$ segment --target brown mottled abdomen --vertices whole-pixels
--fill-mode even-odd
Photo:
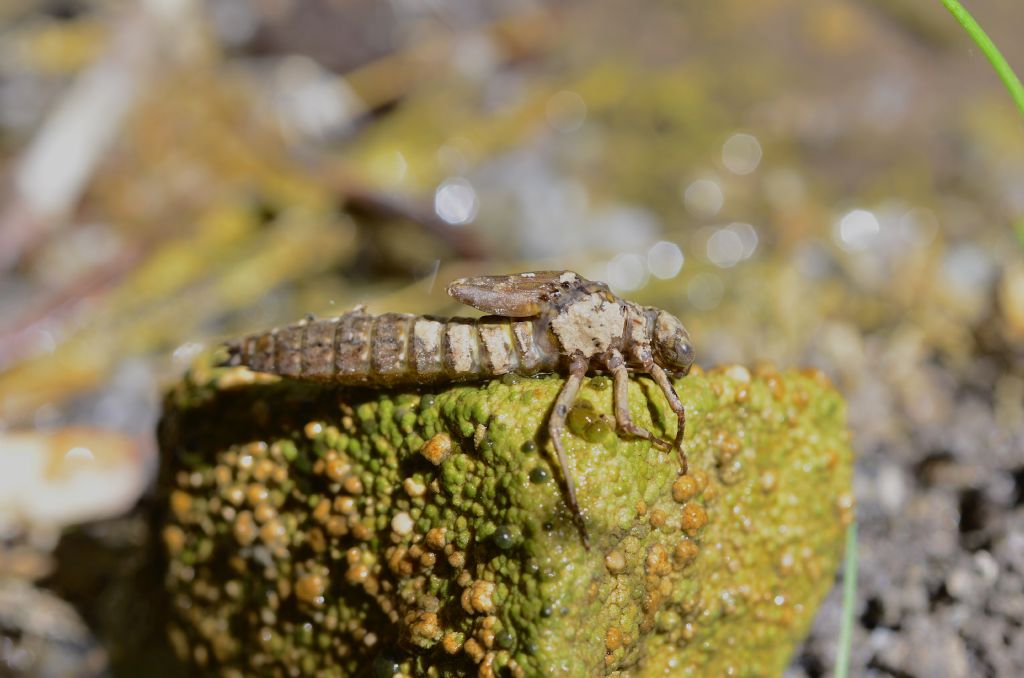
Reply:
[[[526,375],[555,370],[559,363],[559,353],[551,348],[544,328],[534,319],[514,319],[499,317],[442,319],[408,314],[388,313],[376,317],[357,310],[336,318],[306,321],[248,337],[228,345],[231,355],[227,364],[246,366],[253,371],[271,373],[298,379],[354,385],[384,386],[403,384],[426,384],[483,379],[510,373]]]

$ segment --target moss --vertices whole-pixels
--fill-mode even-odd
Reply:
[[[851,518],[851,460],[841,399],[819,374],[731,368],[691,376],[676,383],[687,410],[690,475],[678,477],[676,455],[603,430],[613,417],[606,379],[591,379],[565,441],[593,546],[585,551],[563,501],[561,478],[544,434],[547,412],[563,381],[555,376],[458,386],[429,393],[356,391],[285,381],[199,365],[168,396],[161,431],[167,583],[175,615],[171,636],[179,653],[198,666],[233,675],[302,673],[438,675],[778,675],[804,633],[838,566],[844,526]],[[630,407],[637,421],[669,437],[675,420],[654,383],[642,377],[630,382]]]

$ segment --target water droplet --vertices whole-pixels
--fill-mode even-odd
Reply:
[[[591,407],[583,407],[578,404],[569,411],[567,418],[567,424],[569,429],[576,435],[582,437],[589,426],[596,420],[597,416]]]
[[[495,636],[495,643],[499,648],[507,650],[513,648],[515,641],[515,637],[508,630],[500,630]]]
[[[547,482],[550,478],[550,473],[545,466],[536,466],[529,472],[529,481],[535,484],[541,484]]]
[[[397,673],[401,673],[401,665],[391,657],[383,655],[377,657],[373,663],[373,673],[376,678],[391,678]]]
[[[606,441],[610,438],[613,431],[613,427],[603,419],[598,418],[586,428],[583,436],[585,440],[591,443],[602,443]]]
[[[513,533],[508,526],[499,526],[492,536],[492,540],[496,547],[501,550],[507,550],[511,548],[515,545],[515,538]]]

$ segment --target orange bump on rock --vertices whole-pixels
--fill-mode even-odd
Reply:
[[[440,550],[444,548],[447,542],[446,537],[447,528],[441,528],[435,527],[428,530],[425,540],[427,546],[435,550]]]
[[[347,571],[345,576],[347,581],[352,584],[361,584],[369,578],[370,572],[369,568],[365,564],[359,563],[355,563],[350,566]]]
[[[340,482],[347,476],[351,469],[351,465],[347,462],[341,459],[336,456],[332,456],[326,463],[325,474],[332,480],[336,482]]]
[[[461,603],[464,610],[468,613],[491,613],[495,611],[495,605],[493,601],[493,596],[495,589],[495,583],[482,580],[475,580],[463,593],[461,597]]]
[[[326,580],[322,575],[309,573],[302,576],[297,580],[294,591],[296,596],[300,600],[309,604],[318,606],[323,604],[324,600],[323,596],[326,589]]]
[[[312,517],[318,522],[322,524],[326,522],[330,516],[331,510],[331,503],[329,499],[325,498],[321,498],[312,512]]]
[[[414,623],[410,626],[410,630],[413,636],[424,640],[435,641],[440,638],[442,632],[437,614],[433,612],[421,612]]]
[[[453,655],[456,654],[463,649],[463,637],[461,633],[453,632],[448,632],[443,637],[442,642],[442,646],[446,653]]]
[[[694,476],[688,474],[678,477],[674,482],[672,488],[673,497],[676,502],[683,503],[697,495],[700,489],[697,481]]]
[[[170,496],[170,504],[172,511],[179,522],[185,523],[188,522],[189,513],[192,505],[192,500],[189,494],[180,490],[174,490]]]
[[[237,516],[234,523],[233,529],[235,537],[239,544],[243,546],[249,545],[256,539],[257,533],[256,524],[250,511],[242,511]]]
[[[605,647],[608,652],[612,652],[623,646],[623,638],[621,630],[617,627],[613,626],[608,628],[605,638]]]
[[[683,529],[689,532],[698,530],[706,525],[708,519],[705,509],[699,504],[695,502],[689,502],[683,506],[682,525]]]
[[[343,485],[344,490],[352,495],[359,495],[363,493],[364,489],[362,482],[357,476],[350,475],[344,480]]]
[[[420,450],[421,454],[434,465],[439,465],[450,456],[452,449],[452,442],[449,433],[438,433],[429,439]]]
[[[164,543],[170,553],[173,555],[179,554],[185,546],[186,538],[184,531],[179,527],[175,525],[169,525],[163,529],[162,535]]]
[[[664,576],[670,573],[672,570],[668,552],[664,545],[657,543],[649,548],[646,563],[646,569],[648,574],[659,576]]]
[[[687,539],[685,539],[677,543],[673,554],[677,562],[683,565],[689,564],[699,555],[700,549],[696,543]]]
[[[470,638],[464,642],[463,648],[468,656],[476,663],[482,662],[485,654],[485,650],[479,642],[475,638]]]

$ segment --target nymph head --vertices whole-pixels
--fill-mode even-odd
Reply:
[[[671,314],[659,310],[655,318],[653,338],[653,352],[657,363],[665,369],[679,375],[686,375],[690,370],[695,358],[694,352],[689,335],[680,320]]]

